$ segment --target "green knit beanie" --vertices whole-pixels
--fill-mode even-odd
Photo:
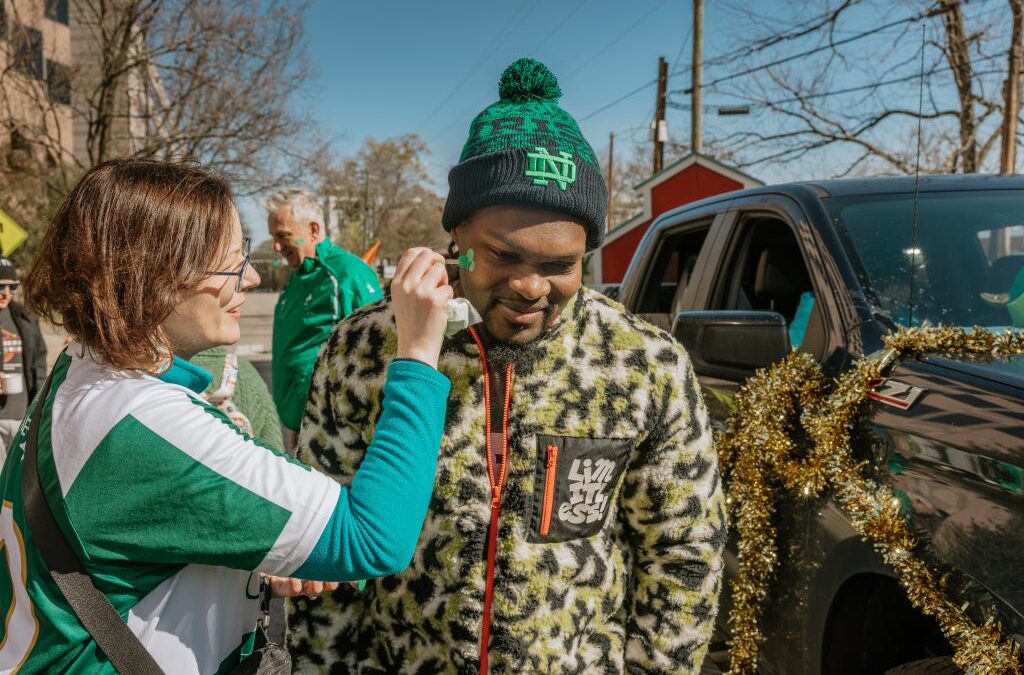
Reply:
[[[511,64],[502,74],[499,83],[499,100],[486,108],[473,120],[459,163],[449,173],[450,189],[443,216],[443,226],[448,232],[482,208],[503,205],[533,206],[568,215],[583,222],[587,232],[587,251],[599,247],[604,238],[607,200],[607,188],[594,152],[582,135],[575,120],[557,104],[561,94],[556,78],[543,63],[523,57]]]

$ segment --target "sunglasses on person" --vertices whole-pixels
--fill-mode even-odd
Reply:
[[[251,239],[247,237],[243,241],[242,247],[243,261],[240,268],[236,271],[212,271],[206,273],[217,276],[232,276],[236,277],[235,292],[241,292],[243,284],[244,276],[250,264],[251,243]]]
[[[20,286],[20,282],[16,281],[0,281],[0,292],[6,291],[12,293],[16,293]]]

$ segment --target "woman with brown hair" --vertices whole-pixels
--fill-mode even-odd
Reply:
[[[436,370],[451,292],[441,257],[425,249],[410,249],[399,263],[391,299],[398,326],[398,355],[388,371],[382,411],[365,459],[351,485],[343,487],[301,463],[262,446],[201,397],[210,375],[186,360],[202,349],[237,342],[244,292],[258,285],[228,184],[200,168],[156,161],[123,160],[105,163],[87,172],[60,206],[25,285],[31,308],[64,327],[74,342],[62,353],[16,438],[0,479],[2,535],[10,592],[0,594],[0,617],[7,617],[0,652],[0,672],[114,672],[114,666],[74,612],[50,572],[49,535],[34,526],[37,501],[46,503],[57,528],[88,576],[163,672],[225,673],[250,651],[260,607],[260,573],[273,576],[276,593],[319,592],[325,584],[290,580],[346,581],[393,574],[409,564],[430,497],[450,382]],[[31,497],[34,483],[43,499]]]

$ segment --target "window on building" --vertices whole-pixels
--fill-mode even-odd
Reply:
[[[9,142],[7,149],[6,159],[8,166],[14,169],[24,169],[30,167],[33,156],[33,148],[31,142],[15,128],[10,131]]]
[[[43,37],[41,32],[33,28],[22,26],[12,26],[10,38],[14,49],[13,67],[29,76],[39,80],[44,79]]]
[[[50,100],[56,103],[70,105],[71,101],[71,85],[70,68],[63,64],[47,59],[46,64],[47,83],[49,96]]]
[[[9,143],[9,149],[13,151],[22,152],[31,152],[32,146],[26,137],[19,131],[15,129],[10,130]]]
[[[66,25],[69,23],[69,13],[68,9],[69,5],[68,0],[46,0],[45,9],[45,13],[46,17],[59,23]]]

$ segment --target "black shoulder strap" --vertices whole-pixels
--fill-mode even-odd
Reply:
[[[38,396],[29,426],[22,469],[23,474],[22,497],[29,528],[54,581],[83,625],[119,673],[123,675],[164,675],[162,671],[150,654],[121,618],[104,594],[97,589],[88,573],[60,530],[47,503],[40,483],[37,460],[37,442],[43,409],[49,392],[52,376],[52,371]]]

